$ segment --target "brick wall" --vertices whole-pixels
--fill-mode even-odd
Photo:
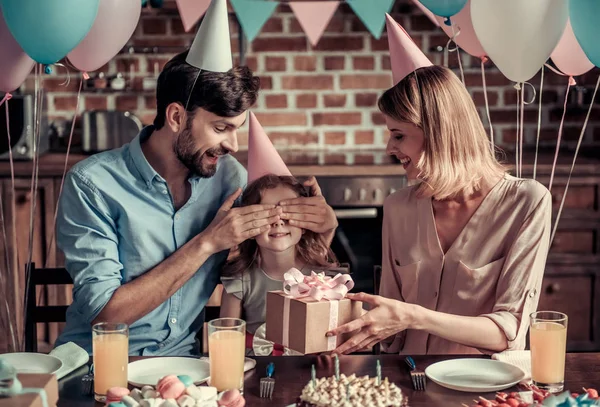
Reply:
[[[377,41],[347,6],[343,5],[338,9],[317,47],[312,48],[288,5],[280,5],[257,38],[247,46],[247,64],[262,78],[262,90],[255,112],[276,146],[281,149],[298,147],[347,149],[384,147],[387,135],[381,114],[376,110],[376,101],[379,94],[391,85],[391,77],[386,35]],[[110,76],[122,71],[134,89],[123,92],[83,92],[81,109],[117,109],[134,111],[145,123],[150,123],[154,116],[155,101],[153,91],[142,91],[142,81],[145,76],[151,76],[155,67],[160,69],[173,54],[181,51],[190,45],[196,29],[185,33],[173,2],[167,1],[164,10],[145,9],[139,25],[129,44],[134,47],[134,54],[127,53],[127,48],[101,70]],[[514,148],[516,121],[516,92],[509,81],[488,62],[485,66],[492,120],[497,143],[508,149]],[[439,50],[447,43],[448,37],[407,0],[397,0],[392,15],[405,27],[434,63],[443,64],[443,53]],[[546,70],[543,98],[542,143],[554,145],[561,115],[567,79]],[[48,109],[51,119],[71,119],[75,107],[79,77],[72,76],[69,85],[62,85],[66,76],[63,68],[57,67],[51,76],[45,76],[45,87],[48,91]],[[567,143],[573,144],[578,136],[599,70],[595,69],[577,80],[579,86],[571,91],[564,136]],[[466,83],[486,123],[482,82],[479,60],[463,52],[462,57]],[[534,143],[537,126],[537,98],[535,103],[526,107],[525,120],[526,142]],[[586,145],[600,145],[600,107],[595,109],[586,136]],[[236,19],[231,15],[232,47],[237,60],[239,46]],[[248,143],[246,129],[242,129],[239,140],[242,148]],[[457,55],[450,53],[451,68],[457,68]],[[142,47],[157,47],[157,53],[142,53]],[[33,90],[33,81],[31,77],[26,84],[26,90]],[[539,89],[539,75],[531,81]]]

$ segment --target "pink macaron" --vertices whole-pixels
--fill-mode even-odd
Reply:
[[[120,402],[122,397],[130,394],[130,392],[127,388],[117,387],[113,387],[109,389],[108,390],[106,396],[106,405],[110,404],[112,402]]]
[[[174,375],[169,375],[160,379],[158,383],[156,388],[159,393],[163,399],[178,399],[185,391],[185,385]]]
[[[245,400],[244,398],[237,389],[232,389],[234,390],[229,390],[225,391],[218,402],[218,405],[222,407],[245,407]]]

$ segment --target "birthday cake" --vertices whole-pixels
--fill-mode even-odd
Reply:
[[[378,384],[378,379],[367,376],[358,377],[355,375],[347,376],[341,374],[338,381],[335,376],[331,377],[315,379],[314,385],[312,379],[304,388],[296,404],[297,407],[353,407],[357,406],[372,407],[402,407],[406,406],[407,399],[403,396],[401,389],[394,384],[385,379]]]

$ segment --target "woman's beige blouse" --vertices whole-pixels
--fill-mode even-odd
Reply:
[[[506,334],[509,349],[524,349],[530,313],[536,311],[549,245],[551,218],[551,197],[549,191],[537,181],[517,178],[507,175],[493,187],[445,255],[441,249],[435,225],[431,199],[417,199],[414,187],[405,188],[388,197],[384,205],[382,275],[380,292],[382,296],[420,305],[429,309],[457,315],[487,317],[496,323]],[[465,354],[487,352],[443,339],[423,331],[407,330],[384,342],[386,352],[409,354]]]

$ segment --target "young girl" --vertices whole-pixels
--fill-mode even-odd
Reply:
[[[317,233],[289,225],[286,220],[279,220],[266,232],[242,243],[239,247],[239,253],[224,266],[221,279],[224,287],[220,316],[224,317],[245,318],[247,332],[253,335],[259,327],[266,322],[266,293],[270,291],[281,290],[283,286],[283,275],[294,266],[304,274],[308,274],[336,266],[335,257],[322,237]],[[304,186],[291,176],[279,176],[270,174],[257,179],[248,186],[242,197],[242,206],[257,204],[270,204],[275,205],[284,200],[309,196]]]

